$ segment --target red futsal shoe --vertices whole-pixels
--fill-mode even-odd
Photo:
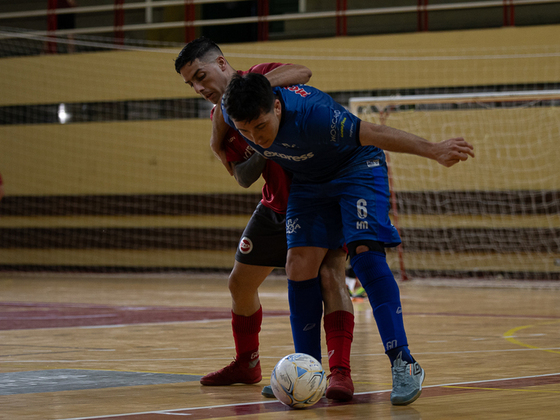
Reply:
[[[326,398],[341,401],[349,401],[353,398],[354,388],[349,369],[335,368],[328,377],[329,381],[326,391]]]
[[[259,359],[245,362],[242,362],[236,359],[229,365],[215,372],[209,374],[201,378],[200,383],[207,386],[225,386],[238,383],[247,384],[252,384],[260,382],[262,379],[261,368]]]

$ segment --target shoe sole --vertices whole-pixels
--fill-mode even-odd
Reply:
[[[349,401],[353,399],[353,392],[349,392],[347,389],[339,388],[329,388],[326,392],[326,397],[329,399],[346,402],[347,401]]]
[[[395,402],[391,401],[392,405],[399,406],[403,406],[408,405],[414,402],[421,396],[422,392],[422,390],[420,390],[418,394],[417,394],[411,399],[407,401],[403,402]]]
[[[420,384],[420,389],[418,393],[411,399],[403,402],[395,402],[391,401],[392,405],[401,406],[408,405],[414,402],[421,396],[422,392],[422,385],[425,379],[425,371],[423,371],[422,374],[423,374],[421,383]]]
[[[255,384],[261,381],[262,377],[256,380],[248,382],[236,382],[218,383],[210,381],[205,381],[201,380],[200,383],[205,386],[228,386],[236,384],[244,384],[248,385]]]
[[[276,398],[276,397],[269,386],[264,386],[261,392],[261,395],[265,397],[266,398]],[[269,390],[270,388],[270,392]]]

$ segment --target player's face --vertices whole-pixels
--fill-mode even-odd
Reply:
[[[185,82],[194,89],[196,93],[212,103],[217,104],[227,87],[229,79],[226,73],[227,62],[222,55],[217,57],[203,57],[202,60],[196,58],[192,63],[188,63],[181,68],[180,72]]]
[[[263,113],[256,119],[249,122],[239,121],[234,120],[234,124],[241,134],[251,141],[265,149],[271,147],[278,133],[281,116],[281,106],[280,101],[276,99],[273,109],[268,113]]]

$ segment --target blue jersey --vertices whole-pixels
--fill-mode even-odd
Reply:
[[[279,130],[275,141],[269,148],[265,149],[246,139],[255,150],[267,158],[273,160],[292,173],[294,183],[323,183],[337,178],[345,174],[370,167],[383,166],[385,162],[385,153],[380,149],[373,146],[362,147],[359,142],[360,119],[338,104],[326,93],[307,85],[297,85],[286,88],[274,88],[274,92],[282,105],[282,114]],[[225,121],[231,126],[235,126],[222,105],[222,109]]]

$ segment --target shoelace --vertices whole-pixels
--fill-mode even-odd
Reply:
[[[235,369],[235,366],[237,362],[237,359],[234,359],[229,365],[225,366],[222,370],[223,372],[228,371]]]
[[[337,373],[344,376],[349,376],[345,373],[344,369],[336,368],[327,376],[327,379],[331,379],[330,378]]]
[[[395,384],[395,387],[400,387],[406,385],[406,371],[407,365],[403,365],[405,366],[401,366],[393,367],[393,380]]]

